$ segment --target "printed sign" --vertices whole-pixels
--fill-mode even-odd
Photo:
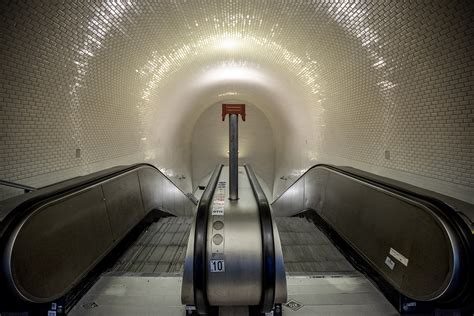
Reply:
[[[408,258],[407,258],[397,251],[392,248],[390,248],[389,254],[404,265],[407,266],[409,261]]]
[[[223,272],[225,271],[225,267],[224,260],[210,260],[210,271],[213,272]]]
[[[294,311],[296,311],[300,309],[304,306],[303,304],[298,302],[294,300],[289,300],[288,302],[283,305],[290,309]]]
[[[212,206],[212,211],[211,215],[216,216],[223,216],[224,214],[226,195],[226,182],[218,182],[216,189]]]
[[[385,264],[392,270],[394,269],[395,263],[394,261],[390,259],[391,258],[387,256],[385,260]]]

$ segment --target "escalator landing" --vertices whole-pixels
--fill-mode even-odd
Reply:
[[[162,219],[148,228],[122,257],[111,272],[104,274],[71,311],[71,315],[185,315],[184,307],[181,303],[182,263],[182,254],[186,249],[186,244],[192,219],[170,217]],[[368,279],[356,270],[318,228],[304,218],[276,218],[282,244],[287,273],[288,305],[283,307],[284,315],[306,316],[316,315],[399,315],[394,308]],[[289,307],[300,307],[295,311]]]
[[[117,262],[111,270],[117,273],[159,273],[182,273],[187,244],[192,222],[192,217],[167,217],[161,219],[157,222],[153,223],[145,229],[137,239]]]
[[[147,275],[124,275],[118,276],[110,273],[104,275],[88,292],[73,309],[69,315],[160,315],[181,316],[185,314],[184,307],[181,303],[181,287],[182,277],[175,274]],[[286,306],[283,307],[283,314],[299,316],[322,315],[374,315],[399,315],[393,307],[373,285],[366,278],[360,275],[332,276],[287,276],[288,296],[288,302],[297,302],[301,307],[295,311]]]

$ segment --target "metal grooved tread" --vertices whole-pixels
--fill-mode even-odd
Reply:
[[[279,232],[281,241],[286,271],[291,273],[338,272],[356,272],[354,268],[324,234],[311,222],[304,218],[294,217],[277,217],[275,218]]]
[[[142,273],[172,273],[183,272],[183,267],[187,244],[192,222],[192,217],[167,217],[161,219],[157,222],[151,224],[138,238],[126,252],[118,261],[111,271],[119,272]]]

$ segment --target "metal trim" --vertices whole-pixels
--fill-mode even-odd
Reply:
[[[258,206],[260,219],[262,240],[262,261],[263,265],[262,270],[262,294],[260,304],[260,309],[261,313],[270,313],[272,310],[275,303],[276,270],[275,253],[275,244],[273,228],[273,220],[269,204],[265,195],[250,165],[244,165]]]
[[[207,186],[203,193],[197,208],[195,223],[194,240],[193,276],[194,296],[194,300],[197,311],[201,314],[206,314],[209,312],[210,308],[207,297],[207,236],[208,218],[213,196],[216,188],[223,165],[219,164],[214,170]]]

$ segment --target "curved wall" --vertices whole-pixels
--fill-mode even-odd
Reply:
[[[192,134],[192,169],[193,189],[206,177],[211,173],[218,163],[228,164],[229,158],[228,154],[229,146],[229,119],[227,115],[225,122],[221,121],[221,102],[211,106],[203,112],[197,121]],[[239,164],[250,163],[265,183],[267,187],[272,188],[274,177],[274,168],[275,148],[271,126],[264,114],[256,107],[256,106],[246,103],[246,122],[239,118],[239,125],[238,129],[239,139]],[[238,103],[238,100],[230,100],[225,103]]]
[[[27,5],[10,2],[1,3],[0,97],[0,178],[38,186],[118,164],[146,161],[156,165],[186,191],[191,191],[191,127],[208,105],[234,98],[258,105],[270,122],[275,140],[275,160],[274,195],[279,193],[311,165],[320,162],[348,165],[404,181],[472,202],[474,194],[474,109],[472,48],[474,43],[472,20],[474,4],[470,1],[415,2],[281,1],[182,1],[131,2],[100,1],[92,3],[55,4],[47,1],[36,1]]]

